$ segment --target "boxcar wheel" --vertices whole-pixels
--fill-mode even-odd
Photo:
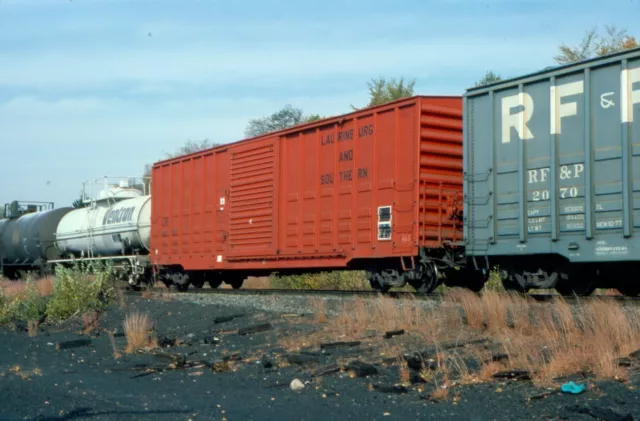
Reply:
[[[242,286],[244,282],[244,279],[238,279],[234,280],[227,282],[230,286],[231,284],[232,289],[240,289]]]
[[[184,292],[188,290],[189,286],[189,284],[175,284],[176,289],[181,292]]]
[[[433,292],[439,285],[438,273],[434,264],[430,262],[423,263],[423,266],[421,272],[421,276],[419,279],[409,280],[410,283],[418,293],[423,293],[425,294]]]
[[[636,297],[640,295],[640,284],[636,283],[634,284],[627,283],[619,285],[616,289],[620,292],[620,293],[626,296],[632,297]]]
[[[208,283],[211,289],[216,289],[222,284],[222,280],[214,279],[210,279],[209,278]]]
[[[574,264],[570,268],[568,275],[561,276],[555,287],[557,292],[564,296],[589,296],[595,291],[597,283],[597,278],[592,269]]]
[[[376,279],[371,278],[373,279],[369,279],[370,285],[373,290],[378,292],[385,293],[389,291],[391,287],[390,285],[383,285]]]
[[[520,284],[515,278],[516,274],[512,268],[508,270],[500,270],[499,273],[501,283],[504,289],[509,292],[517,292],[522,294],[526,294],[529,290],[529,288],[523,288]]]

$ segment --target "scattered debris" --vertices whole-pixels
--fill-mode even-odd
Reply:
[[[540,400],[552,395],[554,395],[559,393],[562,391],[558,390],[554,389],[554,390],[545,391],[545,392],[539,394],[528,396],[526,399],[527,401]]]
[[[299,354],[288,354],[284,356],[284,357],[288,363],[303,366],[317,363],[319,359],[318,357],[313,355]]]
[[[499,362],[504,361],[509,359],[509,357],[507,354],[501,353],[497,353],[492,355],[492,361],[495,362]]]
[[[168,353],[158,352],[153,355],[158,359],[168,361],[176,368],[183,368],[186,364],[186,356],[181,354],[174,354]]]
[[[562,392],[567,393],[574,394],[578,394],[583,393],[586,389],[586,385],[584,384],[577,384],[572,381],[569,382],[564,384],[561,387]]]
[[[273,327],[270,323],[265,323],[263,324],[238,329],[238,335],[244,336],[250,334],[257,333],[269,330]]]
[[[320,346],[321,349],[333,349],[343,347],[350,347],[357,346],[361,344],[361,341],[350,341],[348,342],[342,342],[322,343]]]
[[[353,373],[358,377],[366,377],[376,375],[378,374],[378,369],[374,365],[367,363],[362,362],[358,360],[356,360],[349,363],[345,366],[345,369]]]
[[[406,330],[403,329],[399,330],[389,331],[385,333],[384,337],[387,339],[391,338],[395,336],[401,335],[405,333],[405,331]]]
[[[234,319],[243,317],[246,315],[243,313],[239,313],[233,315],[219,317],[214,319],[214,324],[218,324],[228,322],[234,320]]]
[[[393,394],[403,394],[408,392],[407,386],[399,385],[388,386],[382,385],[373,385],[374,389],[382,393]]]
[[[437,366],[436,362],[428,357],[428,355],[425,351],[421,353],[417,352],[412,354],[404,354],[403,357],[407,363],[408,367],[416,371],[422,370],[423,368],[427,368],[431,370],[436,370]]]
[[[496,379],[504,379],[525,380],[531,380],[531,375],[529,371],[523,370],[510,370],[508,371],[502,371],[495,373],[492,377]]]
[[[78,340],[73,340],[58,342],[56,345],[56,349],[58,350],[74,348],[88,346],[92,343],[90,339],[76,339]]]
[[[619,367],[630,367],[633,363],[632,359],[627,357],[624,357],[617,359],[616,362]]]

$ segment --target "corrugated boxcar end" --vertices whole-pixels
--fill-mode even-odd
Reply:
[[[422,101],[420,119],[420,146],[419,187],[420,207],[418,215],[420,223],[419,244],[423,247],[456,247],[462,244],[462,226],[461,222],[463,206],[462,199],[463,182],[462,177],[462,97],[457,97],[445,106],[430,104],[430,98]]]
[[[587,293],[610,278],[616,278],[614,262],[639,262],[637,233],[640,226],[640,81],[640,48],[637,48],[468,90],[464,96],[464,146],[465,242],[468,255],[476,257],[488,257],[502,268],[506,282],[521,288],[556,288]],[[629,285],[618,286],[629,291]]]

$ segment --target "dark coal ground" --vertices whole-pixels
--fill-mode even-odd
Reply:
[[[545,398],[528,401],[528,397],[544,392],[527,381],[510,380],[456,387],[445,401],[435,402],[426,398],[434,385],[417,383],[408,388],[394,387],[398,381],[397,366],[376,363],[377,375],[350,377],[346,372],[335,370],[336,364],[361,360],[368,362],[380,351],[356,346],[326,350],[316,347],[293,356],[281,348],[277,336],[285,331],[313,329],[312,319],[293,315],[261,312],[252,309],[193,303],[181,300],[167,301],[129,296],[125,309],[115,305],[101,317],[101,329],[96,335],[82,335],[82,321],[76,320],[59,327],[43,326],[35,338],[20,330],[0,329],[0,420],[179,420],[393,420],[435,419],[440,420],[598,420],[631,420],[640,418],[640,396],[637,391],[638,377],[633,375],[628,383],[602,382],[579,395],[555,393]],[[126,354],[122,326],[125,313],[135,309],[148,312],[156,322],[156,332],[165,346],[161,352],[172,354],[160,357],[151,353]],[[56,343],[77,339],[90,339],[90,345],[57,350]],[[106,329],[119,332],[114,338],[122,356],[116,360]],[[243,335],[236,329],[262,325],[267,331]],[[293,391],[289,386],[293,378],[305,382],[305,389]],[[379,342],[402,341],[402,335],[389,339],[380,338]]]

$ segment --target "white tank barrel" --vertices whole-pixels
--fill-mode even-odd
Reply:
[[[128,199],[123,199],[112,205],[105,201],[98,201],[87,207],[72,211],[63,217],[58,226],[56,234],[57,246],[61,253],[89,256],[104,257],[129,253],[134,250],[138,250],[142,254],[149,252],[151,196],[147,195]]]

